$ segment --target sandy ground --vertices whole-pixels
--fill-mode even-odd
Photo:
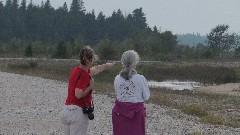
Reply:
[[[67,92],[67,83],[35,77],[32,77],[23,75],[0,72],[0,135],[63,135],[59,118],[59,112],[64,103]],[[219,135],[240,135],[240,128],[235,128],[219,125],[202,124],[198,122],[199,118],[182,113],[180,110],[152,104],[145,104],[147,112],[146,123],[146,135]],[[95,105],[95,119],[89,123],[88,135],[112,135],[111,110],[114,104],[114,97],[110,97],[106,95],[93,93],[93,98]],[[230,84],[226,86],[234,86]]]
[[[207,86],[194,89],[199,92],[211,93],[216,94],[224,94],[236,96],[240,96],[240,83],[229,83],[220,85],[212,86]]]

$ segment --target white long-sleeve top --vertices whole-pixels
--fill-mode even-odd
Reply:
[[[114,82],[115,92],[117,100],[121,102],[133,102],[131,103],[143,102],[149,99],[150,95],[150,91],[148,85],[148,84],[144,76],[143,75],[135,74],[128,80],[126,80],[119,75],[116,76]]]

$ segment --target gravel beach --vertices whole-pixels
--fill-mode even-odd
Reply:
[[[59,118],[59,113],[65,101],[67,90],[67,83],[58,81],[16,74],[5,73],[0,71],[0,135],[63,135]],[[146,134],[149,135],[240,135],[240,128],[233,128],[225,126],[202,124],[198,122],[198,118],[187,115],[178,110],[152,104],[146,104],[147,113]],[[101,94],[94,93],[93,98],[95,106],[95,119],[91,121],[88,131],[88,135],[112,135],[111,110],[114,104],[114,98]]]

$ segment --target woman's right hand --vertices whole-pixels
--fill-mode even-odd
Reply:
[[[76,98],[80,99],[81,98],[82,98],[88,94],[88,93],[94,89],[94,81],[92,77],[89,82],[89,84],[87,88],[83,91],[82,89],[76,88],[75,90],[75,94]]]

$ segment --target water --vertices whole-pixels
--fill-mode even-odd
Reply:
[[[148,81],[148,84],[150,88],[165,88],[173,90],[193,90],[195,88],[201,87],[201,83],[197,82],[189,81],[184,82],[174,81],[166,81],[162,82],[152,81]]]

